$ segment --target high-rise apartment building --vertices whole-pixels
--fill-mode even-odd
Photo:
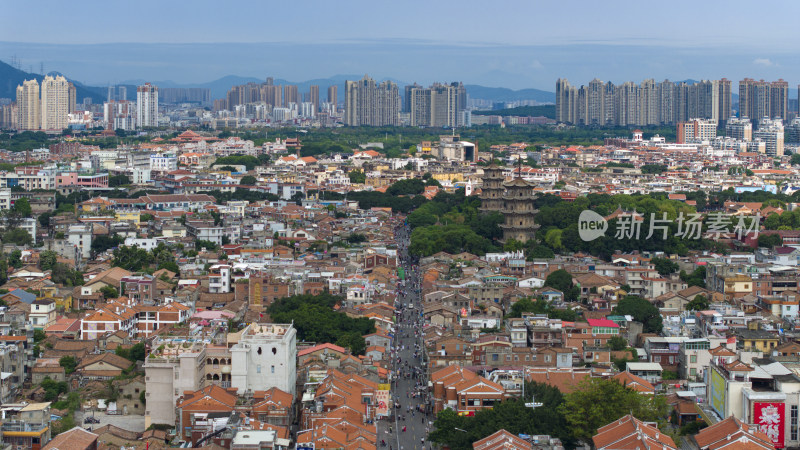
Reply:
[[[673,125],[694,118],[710,119],[719,122],[731,116],[731,97],[730,80],[705,80],[691,85],[682,82],[677,84],[667,80],[658,83],[651,79],[645,80],[639,85],[632,82],[627,82],[617,86],[609,82],[604,84],[601,80],[593,79],[588,86],[574,87],[565,79],[559,79],[556,84],[556,120],[560,122],[584,125],[646,126],[651,125]]]
[[[742,118],[730,117],[726,124],[725,130],[726,132],[726,136],[737,140],[748,142],[752,140],[752,136],[753,130],[752,123],[749,118]]]
[[[148,127],[158,127],[158,87],[146,82],[145,85],[137,87],[136,120],[136,124],[137,128]]]
[[[606,124],[605,109],[605,84],[600,80],[595,78],[590,82],[586,91],[587,102],[586,113],[586,124],[602,126]]]
[[[41,126],[40,93],[39,83],[34,79],[32,80],[24,80],[22,85],[17,87],[16,96],[16,100],[18,111],[17,127],[21,130],[39,130]]]
[[[719,89],[718,121],[721,123],[726,123],[732,115],[732,100],[731,81],[723,77],[718,83]]]
[[[780,118],[784,120],[788,120],[788,97],[789,87],[788,83],[782,79],[778,79],[780,80],[770,83],[770,104],[771,118]]]
[[[0,129],[17,129],[18,112],[16,103],[12,103],[0,106]]]
[[[69,113],[74,113],[77,109],[77,105],[76,100],[77,90],[74,84],[70,82],[68,92],[68,109]]]
[[[337,85],[333,85],[328,87],[327,94],[327,102],[335,107],[338,103],[338,87]],[[800,86],[799,89],[800,91]]]
[[[765,117],[772,119],[778,119],[788,120],[788,82],[781,79],[777,81],[771,82],[746,78],[739,83],[739,117],[747,117],[755,121],[759,121]]]
[[[556,83],[556,121],[566,123],[576,123],[575,115],[572,109],[573,103],[572,99],[577,96],[577,91],[569,84],[568,80],[559,78]]]
[[[283,106],[288,108],[291,103],[298,104],[300,103],[300,99],[298,91],[298,86],[294,85],[287,85],[283,87]]]
[[[800,144],[800,117],[795,117],[792,121],[788,127],[786,127],[787,134],[786,138],[788,143],[796,144]]]
[[[366,75],[360,81],[345,81],[345,124],[351,126],[384,126],[388,125],[395,126],[399,124],[400,101],[398,85],[390,81],[378,83]]]
[[[404,88],[403,104],[402,108],[402,112],[409,113],[411,112],[411,98],[413,89],[421,89],[424,87],[419,85],[415,82],[415,83],[407,85]]]
[[[309,97],[308,101],[313,104],[313,111],[315,115],[319,109],[320,102],[319,91],[319,85],[311,85],[309,89]]]
[[[41,128],[44,130],[62,130],[68,127],[69,117],[69,82],[62,76],[52,77],[48,75],[43,79],[40,90],[41,94]]]
[[[781,119],[774,119],[764,118],[759,121],[758,130],[753,132],[753,141],[761,141],[765,143],[765,152],[768,156],[777,157],[783,156],[784,152],[784,127]]]
[[[409,98],[410,125],[415,126],[440,127],[457,127],[463,125],[463,113],[465,109],[464,98],[465,89],[462,83],[441,84],[437,83],[428,88],[423,88],[414,84],[411,89],[406,89],[406,94]]]
[[[717,126],[717,121],[713,119],[693,119],[686,122],[681,122],[677,124],[677,132],[676,139],[678,143],[696,142],[703,141],[710,141],[716,138]]]

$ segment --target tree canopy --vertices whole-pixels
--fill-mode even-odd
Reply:
[[[318,295],[297,295],[276,300],[267,308],[267,312],[275,323],[293,323],[297,331],[299,340],[321,343],[333,343],[350,349],[353,354],[359,355],[364,353],[366,346],[363,336],[375,331],[374,325],[369,318],[352,318],[341,312],[334,311],[333,307],[344,299],[326,292]]]
[[[627,295],[619,301],[614,313],[621,315],[631,315],[637,321],[643,323],[643,331],[646,333],[653,333],[660,334],[663,327],[663,323],[661,315],[657,307],[647,300],[641,297],[634,295]]]
[[[571,449],[575,447],[573,433],[559,408],[564,403],[564,397],[558,389],[550,385],[538,383],[526,383],[526,399],[510,399],[496,405],[491,409],[485,409],[477,412],[474,417],[459,416],[455,411],[448,409],[441,411],[434,422],[434,429],[429,436],[429,440],[439,445],[448,447],[453,450],[471,450],[473,442],[484,438],[503,428],[513,434],[546,434],[560,438],[565,447]],[[537,408],[524,407],[524,402],[529,402],[534,399],[544,404]]]
[[[668,410],[663,396],[643,395],[623,385],[618,380],[589,377],[583,380],[577,389],[564,397],[564,402],[557,408],[577,438],[589,443],[599,427],[603,426],[628,414],[632,414],[637,418],[644,421],[662,421]]]

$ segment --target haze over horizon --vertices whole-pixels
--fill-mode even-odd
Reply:
[[[568,8],[558,1],[508,2],[494,9],[473,0],[458,3],[458,8],[442,3],[407,2],[401,6],[357,0],[343,4],[230,2],[223,8],[208,0],[187,3],[138,2],[136,6],[91,0],[65,8],[46,0],[42,8],[31,8],[26,3],[7,2],[0,20],[0,61],[18,57],[23,69],[58,71],[93,86],[140,79],[188,84],[208,82],[229,75],[262,78],[269,76],[298,81],[344,74],[368,74],[376,79],[389,78],[406,82],[453,81],[517,89],[532,88],[553,91],[556,78],[565,77],[575,84],[585,84],[595,77],[615,83],[653,78],[657,80],[762,78],[770,80],[782,78],[797,87],[800,64],[793,56],[800,45],[792,39],[793,21],[800,13],[800,4],[785,4],[780,15],[773,9],[755,10],[742,0],[721,5],[682,1],[665,4],[631,4],[621,1],[581,3]],[[138,21],[149,20],[146,34]],[[103,17],[88,23],[86,17]]]

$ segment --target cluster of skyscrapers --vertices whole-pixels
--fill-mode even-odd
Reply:
[[[416,84],[406,86],[403,111],[409,113],[410,126],[439,127],[457,127],[465,125],[464,111],[466,110],[467,98],[466,90],[462,83],[456,82],[449,84],[436,83],[426,89]]]
[[[125,86],[118,86],[116,97],[114,93],[114,88],[110,87],[108,93],[108,101],[103,104],[103,117],[107,127],[113,129],[132,130],[136,128],[155,127],[159,126],[159,87],[146,82],[143,86],[137,86],[136,103],[127,100],[127,91]]]
[[[37,130],[60,131],[68,127],[69,121],[69,113],[75,110],[75,104],[76,90],[74,85],[61,76],[52,77],[48,75],[42,80],[41,87],[37,80],[26,80],[16,89],[17,117],[17,128],[21,130]]]
[[[619,85],[595,79],[586,86],[574,87],[565,78],[556,81],[556,121],[584,126],[628,126],[673,125],[696,119],[709,119],[723,125],[733,114],[731,81],[724,78],[720,80],[705,80],[694,83],[646,80],[639,84],[628,82]],[[788,83],[782,79],[771,82],[746,78],[739,82],[739,117],[747,117],[753,120],[759,120],[763,118],[788,120]]]
[[[789,89],[788,82],[781,79],[773,82],[767,82],[763,80],[757,80],[746,78],[739,83],[739,116],[757,120],[764,118],[788,120],[788,95]]]
[[[309,103],[314,111],[319,111],[321,106],[319,89],[318,85],[309,86],[309,92],[304,94],[302,99],[297,85],[275,85],[273,77],[268,77],[264,83],[249,83],[232,87],[228,92],[225,99],[214,100],[214,109],[218,111],[226,110],[235,111],[237,106],[259,104],[268,105],[272,108],[291,108],[295,105],[300,105],[304,103]],[[327,102],[335,108],[337,101],[337,85],[328,87]]]
[[[384,81],[380,83],[365,75],[360,81],[345,81],[345,109],[344,124],[350,126],[394,126],[399,125],[399,117],[401,102],[398,85],[390,81]]]
[[[448,84],[436,83],[427,88],[415,84],[405,86],[402,104],[398,85],[390,81],[377,82],[366,75],[360,81],[345,81],[345,111],[344,124],[351,126],[387,126],[403,124],[424,127],[458,127],[464,125],[467,100],[466,90],[462,83],[456,82]],[[401,121],[401,111],[408,116]]]
[[[667,80],[658,83],[651,79],[645,80],[639,85],[632,82],[626,82],[620,85],[595,79],[586,86],[574,87],[565,79],[558,79],[556,85],[556,121],[585,126],[629,126],[672,125],[695,118],[712,119],[718,123],[726,121],[732,114],[732,101],[731,82],[725,78],[721,80],[705,80],[692,84],[681,82],[677,83]]]

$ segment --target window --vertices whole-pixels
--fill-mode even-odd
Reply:
[[[260,375],[261,371],[261,365],[257,365],[256,369],[256,373],[259,373]]]
[[[690,371],[690,375],[692,376],[696,376],[697,374],[697,369],[695,368],[691,368]]]
[[[271,373],[274,374],[275,372],[275,367],[273,364],[271,367]]]
[[[790,415],[790,441],[794,441],[798,440],[798,405],[792,405]]]
[[[697,355],[691,355],[690,358],[690,362],[693,363],[697,363]]]

